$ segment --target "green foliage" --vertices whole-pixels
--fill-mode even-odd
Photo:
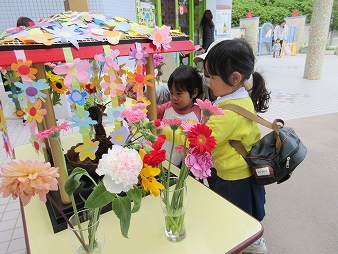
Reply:
[[[277,25],[283,18],[292,16],[293,11],[297,10],[299,16],[306,15],[306,23],[310,23],[311,19],[314,0],[233,0],[232,21],[232,27],[238,27],[239,25],[240,19],[245,18],[249,10],[251,11],[253,16],[260,16],[260,25],[269,22],[275,25]]]

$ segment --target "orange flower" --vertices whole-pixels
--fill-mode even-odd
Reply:
[[[153,74],[149,74],[145,76],[142,73],[142,66],[137,66],[137,69],[135,73],[129,72],[128,75],[127,82],[135,84],[133,88],[133,92],[140,91],[142,95],[143,93],[143,85],[153,86],[153,83],[149,81],[154,78],[154,76]]]
[[[33,68],[28,68],[31,66],[32,62],[31,60],[28,60],[24,62],[23,60],[18,60],[17,64],[15,63],[12,64],[11,67],[12,70],[16,71],[15,75],[18,77],[24,76],[28,76],[29,78],[33,80],[37,78],[33,75],[36,74],[38,72],[37,69]]]
[[[1,170],[0,178],[2,178],[2,182],[0,184],[0,193],[3,193],[3,197],[7,197],[11,195],[13,199],[20,197],[23,203],[23,205],[27,205],[32,197],[36,194],[39,194],[40,201],[46,202],[46,194],[51,190],[56,191],[58,188],[57,177],[59,177],[58,168],[52,167],[48,161],[47,163],[37,160],[33,160],[29,159],[27,160],[12,160],[2,167]]]

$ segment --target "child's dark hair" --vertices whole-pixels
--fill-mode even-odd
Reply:
[[[30,25],[29,23],[34,21],[27,17],[19,17],[17,20],[17,27],[22,26],[24,26],[29,27]]]
[[[220,42],[213,47],[207,55],[205,59],[204,64],[210,75],[220,76],[223,81],[230,86],[234,86],[233,85],[229,78],[233,72],[239,72],[242,76],[241,83],[249,79],[251,74],[253,77],[253,85],[250,91],[250,96],[253,102],[256,112],[264,113],[268,109],[270,100],[270,93],[266,90],[265,81],[263,77],[260,73],[254,71],[255,57],[252,48],[249,43],[242,39],[234,39],[232,40],[225,40]]]
[[[203,83],[201,75],[199,73],[196,68],[190,66],[184,65],[177,67],[172,73],[169,78],[168,83],[168,87],[170,91],[174,85],[178,91],[188,91],[190,96],[193,100],[195,103],[196,98],[200,97],[200,96],[203,92],[203,86],[202,88]],[[192,98],[196,88],[198,89],[198,95],[194,98]]]

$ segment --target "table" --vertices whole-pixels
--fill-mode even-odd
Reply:
[[[144,198],[140,211],[132,215],[130,230],[128,235],[129,239],[124,238],[121,233],[118,219],[113,212],[107,212],[101,216],[101,223],[105,232],[105,244],[104,253],[129,254],[133,253],[148,254],[154,253],[169,254],[196,254],[201,253],[205,254],[238,253],[263,235],[263,228],[261,223],[238,208],[205,186],[189,176],[187,180],[188,192],[188,204],[186,214],[186,224],[187,236],[182,242],[176,243],[169,242],[164,236],[164,220],[159,197],[148,196]],[[54,234],[45,204],[35,196],[28,205],[22,208],[22,213],[27,249],[27,253],[37,254],[42,253],[72,253],[67,230]],[[38,156],[29,145],[15,146],[14,152],[17,159],[23,159],[34,158],[43,160],[43,155]],[[81,139],[80,133],[61,137],[62,145],[66,150]],[[179,169],[173,168],[173,173]]]

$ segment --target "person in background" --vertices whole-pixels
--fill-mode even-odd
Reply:
[[[281,39],[277,38],[274,43],[273,48],[273,58],[277,58],[282,56],[280,56],[281,50],[280,40]]]
[[[19,17],[17,20],[17,27],[22,26],[28,27],[32,25],[33,23],[34,25],[34,21],[27,17]]]
[[[286,22],[284,19],[275,27],[274,32],[274,43],[278,38],[280,41],[280,52],[281,54],[282,44],[283,46],[283,41],[286,40],[286,36],[285,29]]]
[[[206,10],[204,13],[200,23],[200,27],[202,30],[202,51],[203,53],[207,51],[209,49],[208,48],[214,40],[214,36],[215,26],[213,20],[213,15],[211,11],[210,10]]]
[[[176,68],[170,76],[168,82],[168,86],[170,93],[170,101],[159,106],[157,106],[157,118],[161,120],[164,119],[177,119],[182,121],[187,120],[191,120],[195,122],[199,122],[201,118],[201,111],[198,105],[194,105],[197,98],[203,93],[202,84],[202,79],[197,69],[190,66],[183,65]],[[163,147],[167,152],[167,159],[169,159],[172,143],[176,146],[184,144],[184,137],[178,132],[175,133],[175,140],[173,140],[173,133],[170,127],[164,127],[163,132],[166,136],[166,141]],[[177,166],[182,162],[182,156],[178,152],[174,151],[172,161],[173,164]]]
[[[214,160],[214,166],[217,173],[217,177],[215,182],[214,191],[260,221],[262,221],[265,215],[265,191],[264,186],[258,185],[255,181],[252,171],[243,157],[229,143],[230,140],[240,140],[248,152],[260,139],[260,131],[257,123],[238,114],[230,110],[224,110],[224,116],[211,116],[207,123],[208,127],[212,128],[212,134],[216,139],[217,143],[212,153]],[[249,43],[242,39],[223,40],[212,47],[205,58],[204,65],[205,71],[210,77],[210,87],[217,98],[213,104],[219,107],[229,104],[234,104],[243,107],[256,115],[256,112],[263,113],[268,109],[270,100],[270,95],[266,88],[264,79],[262,75],[254,70],[255,58],[252,48]],[[243,250],[243,253],[257,253],[262,254],[267,252],[264,238],[261,238]],[[253,83],[249,93],[245,88],[245,83],[252,77]]]

